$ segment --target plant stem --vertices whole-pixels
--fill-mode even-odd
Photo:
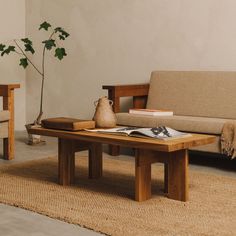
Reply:
[[[15,51],[15,53],[19,55],[23,55],[24,56],[22,53]]]
[[[39,114],[37,118],[34,123],[36,124],[40,124],[41,118],[43,114],[43,101],[44,89],[45,73],[45,58],[46,48],[46,44],[45,44],[43,49],[42,62],[42,71],[41,75],[42,77],[41,88],[40,105]],[[49,40],[52,38],[55,33],[55,31],[53,31],[49,38]]]
[[[24,52],[20,46],[15,39],[14,41],[16,45],[20,50],[22,53],[27,59],[30,63],[41,76],[42,76],[42,73],[40,71],[33,63]]]
[[[45,53],[46,49],[45,45],[43,49],[42,64],[42,75],[41,90],[40,103],[40,107],[39,114],[35,122],[36,124],[40,124],[41,118],[43,114],[43,100],[44,88],[45,72]]]

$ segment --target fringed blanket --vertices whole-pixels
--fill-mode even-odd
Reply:
[[[233,160],[236,156],[236,121],[230,121],[232,122],[227,122],[224,124],[221,136],[221,152],[226,155],[231,157]]]

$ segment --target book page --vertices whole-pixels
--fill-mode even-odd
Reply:
[[[148,128],[136,127],[119,127],[107,129],[100,129],[86,130],[88,131],[105,133],[116,134],[132,136],[141,137],[146,137],[159,139],[166,140],[173,138],[184,137],[191,136],[190,134],[182,132],[172,129],[168,127],[163,126],[159,126],[159,127]]]

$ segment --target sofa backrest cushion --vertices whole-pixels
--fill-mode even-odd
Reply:
[[[195,116],[212,117],[236,119],[236,72],[228,72],[184,71],[156,71],[151,74],[149,94],[147,104],[147,108],[152,109],[162,109],[173,110],[175,115],[184,115]]]

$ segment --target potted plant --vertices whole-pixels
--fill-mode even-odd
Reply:
[[[64,41],[70,35],[61,27],[52,28],[51,24],[46,21],[39,25],[39,30],[44,30],[49,32],[50,31],[49,35],[46,40],[42,41],[43,46],[42,53],[42,59],[40,68],[30,59],[29,54],[34,54],[35,52],[32,41],[28,38],[16,39],[13,40],[14,45],[7,45],[0,43],[0,50],[1,56],[10,55],[8,54],[15,53],[20,57],[20,61],[19,65],[26,69],[29,64],[34,68],[36,72],[40,75],[41,79],[40,97],[39,112],[36,118],[33,123],[26,125],[26,129],[34,125],[40,125],[43,112],[44,87],[45,77],[46,79],[45,72],[45,56],[47,50],[52,51],[54,50],[55,54],[54,55],[57,59],[61,60],[67,55],[65,49],[65,48],[59,46],[59,41]],[[33,137],[32,135],[29,135],[29,139],[28,143],[31,144],[40,143],[41,141],[40,136]]]

